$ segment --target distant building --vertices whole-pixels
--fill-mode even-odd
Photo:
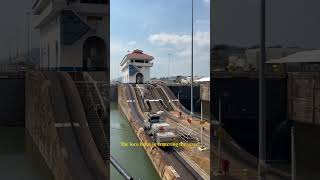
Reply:
[[[195,80],[195,82],[200,83],[206,83],[210,82],[210,77],[206,77],[199,79]]]
[[[181,83],[184,84],[191,84],[191,76],[187,76],[189,77],[186,77],[182,79],[181,78]],[[204,78],[201,76],[194,76],[193,78],[193,82],[197,82],[199,80]]]
[[[243,72],[250,72],[259,70],[260,55],[260,50],[258,46],[255,46],[247,48],[231,46],[223,45],[218,45],[211,49],[212,58],[211,63],[211,71],[215,72],[220,71]],[[267,60],[281,58],[304,50],[306,50],[298,47],[286,47],[277,46],[271,47],[266,48],[266,55]],[[280,71],[282,67],[275,65],[272,66],[267,66],[267,71],[276,71],[274,70]]]
[[[295,53],[300,51],[305,50],[300,48],[295,47],[291,48],[289,47],[270,47],[266,49],[267,60],[281,58]],[[245,52],[245,57],[247,62],[252,69],[256,71],[259,70],[260,54],[260,49],[258,48],[254,48],[252,49],[247,49]]]
[[[109,0],[34,0],[32,5],[33,23],[33,28],[40,30],[40,68],[51,70],[73,71],[86,70],[103,70],[107,69],[109,60],[107,54],[109,54],[109,12]]]
[[[233,46],[223,45],[217,45],[211,49],[211,70],[214,71],[224,71],[226,70],[228,65],[229,65],[229,57],[232,56],[237,57],[244,56],[245,48]]]
[[[272,59],[268,61],[267,62],[269,68],[280,67],[281,72],[320,72],[320,50],[310,50],[306,51],[303,51],[292,54],[284,57]]]
[[[141,50],[136,49],[131,53],[127,54],[123,59],[120,64],[123,77],[122,80],[123,83],[137,83],[141,84],[144,83],[148,83],[150,80],[150,69],[153,65],[154,64],[150,62],[154,59],[154,57],[146,54]]]

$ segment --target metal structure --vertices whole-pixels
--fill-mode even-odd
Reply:
[[[292,180],[296,180],[296,166],[295,151],[295,128],[293,125],[291,128],[291,167],[292,165],[291,169],[292,168],[291,172],[292,174]]]
[[[265,166],[266,158],[266,119],[265,114],[266,116],[265,109],[265,83],[264,70],[265,72],[264,64],[266,61],[266,47],[265,40],[266,34],[265,30],[266,26],[266,5],[265,0],[261,0],[260,3],[260,35],[260,54],[259,75],[259,179],[261,180],[265,180],[266,178],[266,164]]]
[[[126,171],[116,160],[113,156],[110,156],[110,159],[111,163],[115,168],[121,175],[124,179],[129,180],[133,180],[133,179]]]
[[[194,112],[193,107],[193,12],[194,14],[193,10],[194,12],[193,7],[193,0],[192,1],[192,28],[191,43],[191,119],[193,119],[193,110]]]
[[[187,127],[180,123],[180,124],[177,125],[176,129],[177,135],[181,138],[186,141],[197,141],[197,142],[199,141],[198,136],[199,136],[198,133],[191,129]]]
[[[27,57],[26,60],[28,64],[30,61],[30,13],[28,10],[26,13],[26,25],[27,41],[27,51],[26,49],[27,53]]]
[[[170,59],[171,53],[168,53],[168,79],[169,81],[170,73]]]

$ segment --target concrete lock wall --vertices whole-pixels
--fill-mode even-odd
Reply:
[[[118,85],[116,84],[112,85],[110,87],[110,100],[113,102],[117,102],[118,100]]]
[[[32,72],[27,74],[26,79],[26,127],[34,142],[52,173],[57,180],[67,180],[75,179],[80,180],[103,179],[107,179],[108,175],[108,169],[106,163],[102,160],[89,131],[85,116],[77,89],[70,76],[66,73],[50,73]],[[64,123],[69,124],[73,123],[73,127],[61,127],[56,125]]]
[[[66,156],[66,151],[62,144],[55,127],[54,115],[49,93],[49,86],[48,82],[43,74],[39,72],[31,72],[26,74],[26,89],[25,93],[26,97],[25,107],[26,115],[26,128],[28,133],[29,133],[51,171],[56,179],[67,180],[72,179],[65,160]]]
[[[163,152],[155,146],[145,146],[142,148],[144,148],[151,161],[158,173],[160,177],[164,180],[173,180],[177,179],[171,169],[170,169],[168,164],[164,159],[162,154]],[[134,131],[137,135],[138,139],[143,143],[151,143],[151,142],[150,138],[146,135],[142,127],[138,124],[136,120],[134,120],[131,114],[131,111],[126,100],[125,90],[125,86],[119,84],[118,89],[118,101],[120,105],[121,109],[126,116]],[[135,100],[137,102],[138,102],[136,98]]]
[[[25,99],[24,95],[25,87],[25,83],[23,78],[14,79],[8,78],[0,78],[1,87],[0,90],[0,126],[24,126],[25,122],[25,115],[24,104]]]
[[[303,123],[320,125],[320,73],[314,72],[298,72],[294,73],[288,73],[288,80],[287,84],[288,88],[288,113],[289,119],[295,121]]]
[[[189,85],[168,85],[168,86],[173,93],[174,93],[177,98],[179,93],[179,95],[181,104],[187,109],[190,111],[191,107],[190,105],[191,101],[191,89]],[[193,89],[193,99],[194,99],[193,103],[194,111],[196,112],[200,112],[200,86],[194,86]]]

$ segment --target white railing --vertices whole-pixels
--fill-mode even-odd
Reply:
[[[187,127],[182,124],[178,124],[177,128],[176,126],[176,131],[179,137],[180,137],[186,141],[195,140],[195,141],[199,141],[198,135],[199,137],[199,135],[200,134],[191,129]]]
[[[107,141],[107,137],[104,130],[100,117],[97,111],[97,107],[95,103],[92,95],[88,84],[86,82],[85,80],[85,84],[91,101],[91,103],[94,107],[94,111],[96,115],[98,122],[98,124],[102,132],[103,140],[104,140],[107,147],[109,150],[109,146]],[[98,144],[97,145],[98,147]]]
[[[87,84],[87,81],[93,84],[97,92],[97,94],[99,98],[101,104],[103,108],[104,111],[106,108],[104,103],[103,98],[101,94],[97,85],[97,81],[96,81],[91,77],[89,73],[85,72],[84,71],[83,76],[85,81]],[[103,83],[105,83],[104,81]]]

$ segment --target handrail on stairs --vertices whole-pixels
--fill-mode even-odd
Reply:
[[[88,92],[90,96],[90,99],[92,104],[95,108],[94,107],[94,111],[97,116],[100,128],[101,128],[103,137],[108,148],[109,150],[109,145],[107,141],[107,137],[106,135],[102,124],[101,121],[99,114],[97,112],[96,106],[97,107],[94,102],[92,95],[87,82],[84,77],[84,81]]]

